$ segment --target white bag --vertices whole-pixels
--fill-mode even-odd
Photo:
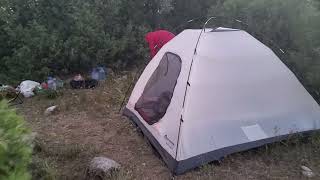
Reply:
[[[33,81],[28,80],[24,81],[20,84],[19,89],[24,96],[24,97],[28,98],[34,96],[34,92],[33,91],[36,87],[40,86],[40,83]]]

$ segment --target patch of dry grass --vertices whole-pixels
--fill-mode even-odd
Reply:
[[[71,161],[77,167],[78,171],[79,177],[85,177],[86,163],[92,158],[101,153],[101,149],[96,147],[82,144],[64,144],[60,142],[56,143],[53,143],[47,140],[43,140],[38,138],[35,141],[34,154],[33,158],[33,162],[31,166],[34,179],[54,180],[63,178],[66,179],[73,179],[74,175],[65,169],[60,169],[62,168],[58,166],[62,163],[66,163],[66,167]]]
[[[287,140],[247,151],[230,155],[224,158],[219,165],[215,164],[208,164],[196,170],[187,173],[177,178],[178,179],[217,179],[215,178],[224,179],[298,179],[308,179],[301,175],[301,166],[304,165],[311,168],[316,175],[313,179],[319,179],[320,170],[320,157],[319,153],[320,149],[320,133],[314,133],[309,136],[294,136]]]
[[[56,180],[57,178],[57,173],[55,167],[55,165],[51,162],[50,164],[49,161],[47,159],[41,158],[34,154],[32,162],[30,166],[30,170],[32,174],[32,179],[37,180],[41,179],[42,180]]]
[[[99,152],[99,150],[98,149],[93,147],[94,146],[87,146],[80,144],[58,144],[40,143],[38,142],[35,148],[36,152],[37,153],[41,153],[45,156],[51,157],[55,157],[56,159],[67,160],[72,160],[77,158],[85,153],[86,155],[91,154],[98,154]]]
[[[173,177],[162,161],[154,154],[150,146],[136,128],[125,118],[118,113],[121,103],[134,75],[135,74],[124,74],[110,78],[94,90],[75,90],[65,89],[62,95],[55,99],[48,99],[41,97],[35,97],[26,101],[23,105],[19,106],[19,112],[25,116],[31,128],[38,133],[35,151],[35,156],[41,163],[34,166],[44,177],[59,179],[83,179],[88,164],[94,156],[105,156],[115,160],[122,165],[122,169],[112,174],[110,178],[115,180],[122,179],[206,179],[305,179],[301,174],[300,166],[305,165],[312,169],[317,175],[314,179],[320,179],[320,134],[316,133],[306,137],[292,137],[291,139],[225,157],[220,164],[209,164],[177,177]],[[43,113],[48,106],[58,105],[59,109],[57,113],[47,117]]]

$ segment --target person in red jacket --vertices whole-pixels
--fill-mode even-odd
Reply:
[[[151,56],[152,59],[164,45],[176,36],[172,33],[168,31],[164,30],[159,30],[157,31],[152,32],[148,33],[145,37],[145,40],[148,42],[150,50]]]

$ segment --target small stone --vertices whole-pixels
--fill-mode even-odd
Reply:
[[[52,106],[48,108],[47,108],[44,114],[47,116],[51,114],[57,110],[57,106]]]
[[[313,178],[315,176],[313,172],[306,171],[302,171],[302,174],[305,176],[309,178]]]
[[[303,175],[309,178],[311,178],[315,176],[315,175],[310,168],[309,168],[305,166],[301,166],[302,172]]]
[[[301,169],[304,171],[312,172],[313,171],[309,168],[305,166],[301,166]]]
[[[111,159],[104,157],[95,157],[90,163],[89,167],[87,171],[87,177],[91,178],[98,177],[102,179],[109,176],[113,171],[119,170],[120,166],[120,164]]]
[[[127,77],[129,76],[125,75],[121,77],[123,78],[121,79],[127,80],[129,78]]]

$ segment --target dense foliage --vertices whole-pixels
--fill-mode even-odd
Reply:
[[[178,33],[185,28],[200,28],[207,17],[214,15],[225,17],[218,21],[213,21],[211,26],[227,26],[243,28],[247,30],[262,41],[273,48],[290,68],[295,72],[303,83],[316,95],[320,87],[320,73],[319,69],[320,51],[320,0],[314,0],[170,0],[95,0],[91,1],[77,0],[0,0],[0,79],[1,83],[16,82],[26,79],[41,80],[50,74],[68,74],[80,71],[86,71],[99,64],[117,69],[121,69],[143,64],[146,58],[147,47],[144,41],[144,34],[149,31],[162,28]],[[235,18],[247,22],[248,26],[240,26],[233,20]],[[186,24],[189,19],[198,19],[192,23]],[[280,48],[286,51],[285,55],[279,52]]]
[[[17,180],[25,180],[30,179],[30,175],[27,170],[29,164],[31,160],[31,154],[32,150],[31,143],[31,138],[29,130],[25,127],[22,118],[16,114],[16,112],[8,108],[8,106],[3,100],[0,104],[0,179]]]
[[[0,50],[0,80],[6,82],[12,80],[32,79],[37,80],[51,73],[68,73],[77,71],[90,69],[93,65],[100,64],[104,64],[117,67],[129,65],[135,61],[143,59],[143,35],[151,28],[142,19],[146,16],[143,10],[143,1],[138,1],[132,6],[127,2],[119,0],[110,0],[106,1],[102,0],[89,1],[77,0],[1,0],[0,19],[0,37],[1,41]],[[136,12],[138,6],[140,10]]]

